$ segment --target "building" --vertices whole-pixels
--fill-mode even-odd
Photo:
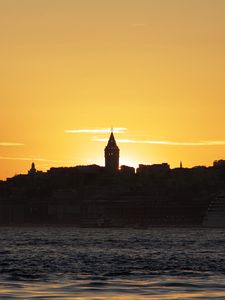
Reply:
[[[217,160],[213,162],[213,167],[218,168],[224,168],[225,166],[225,160]]]
[[[128,166],[124,165],[123,164],[120,168],[120,172],[121,174],[130,175],[134,175],[135,173],[135,168],[133,167]]]
[[[108,171],[113,172],[117,172],[119,168],[119,149],[117,145],[114,137],[113,132],[111,132],[110,137],[108,141],[108,143],[104,150],[105,154],[105,167]]]
[[[37,173],[37,170],[36,170],[34,162],[33,162],[29,171],[28,172],[29,175],[33,175]]]
[[[146,175],[163,175],[167,174],[170,170],[170,168],[169,164],[165,163],[161,163],[163,164],[155,164],[149,165],[139,164],[139,167],[137,169],[137,174]]]

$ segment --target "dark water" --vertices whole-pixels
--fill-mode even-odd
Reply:
[[[0,299],[225,299],[225,231],[220,229],[148,229],[144,230],[126,229],[88,229],[66,228],[0,228]]]

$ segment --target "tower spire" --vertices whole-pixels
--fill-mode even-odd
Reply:
[[[113,132],[113,128],[111,128],[111,133],[106,147],[105,148],[105,166],[108,171],[114,172],[118,171],[119,167],[119,149],[116,143]]]

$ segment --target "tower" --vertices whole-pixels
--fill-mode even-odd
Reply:
[[[28,172],[28,174],[32,175],[36,174],[37,170],[36,170],[34,162],[33,162],[31,166],[31,168]]]
[[[108,171],[113,172],[117,172],[119,168],[119,149],[117,145],[112,131],[109,138],[107,146],[105,148],[105,167]]]

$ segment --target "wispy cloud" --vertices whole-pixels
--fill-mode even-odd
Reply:
[[[0,156],[0,160],[14,160],[29,161],[46,161],[48,160],[42,158],[38,158],[22,157],[14,157]]]
[[[124,143],[143,144],[160,145],[179,146],[221,146],[225,145],[225,141],[203,141],[189,142],[169,141],[151,140],[142,140],[124,139],[117,139],[116,141],[119,143]],[[102,142],[106,142],[109,140],[105,138],[93,138],[93,141]]]
[[[24,144],[22,143],[8,142],[0,142],[0,146],[24,146]]]
[[[99,129],[77,129],[65,130],[66,133],[109,133],[111,132],[111,128],[101,128]],[[116,133],[123,133],[128,129],[126,128],[113,128],[113,132]]]
[[[57,160],[51,160],[43,158],[27,157],[12,157],[4,156],[0,156],[0,160],[13,160],[28,161],[32,161],[47,162],[52,162],[65,163],[65,161]]]

